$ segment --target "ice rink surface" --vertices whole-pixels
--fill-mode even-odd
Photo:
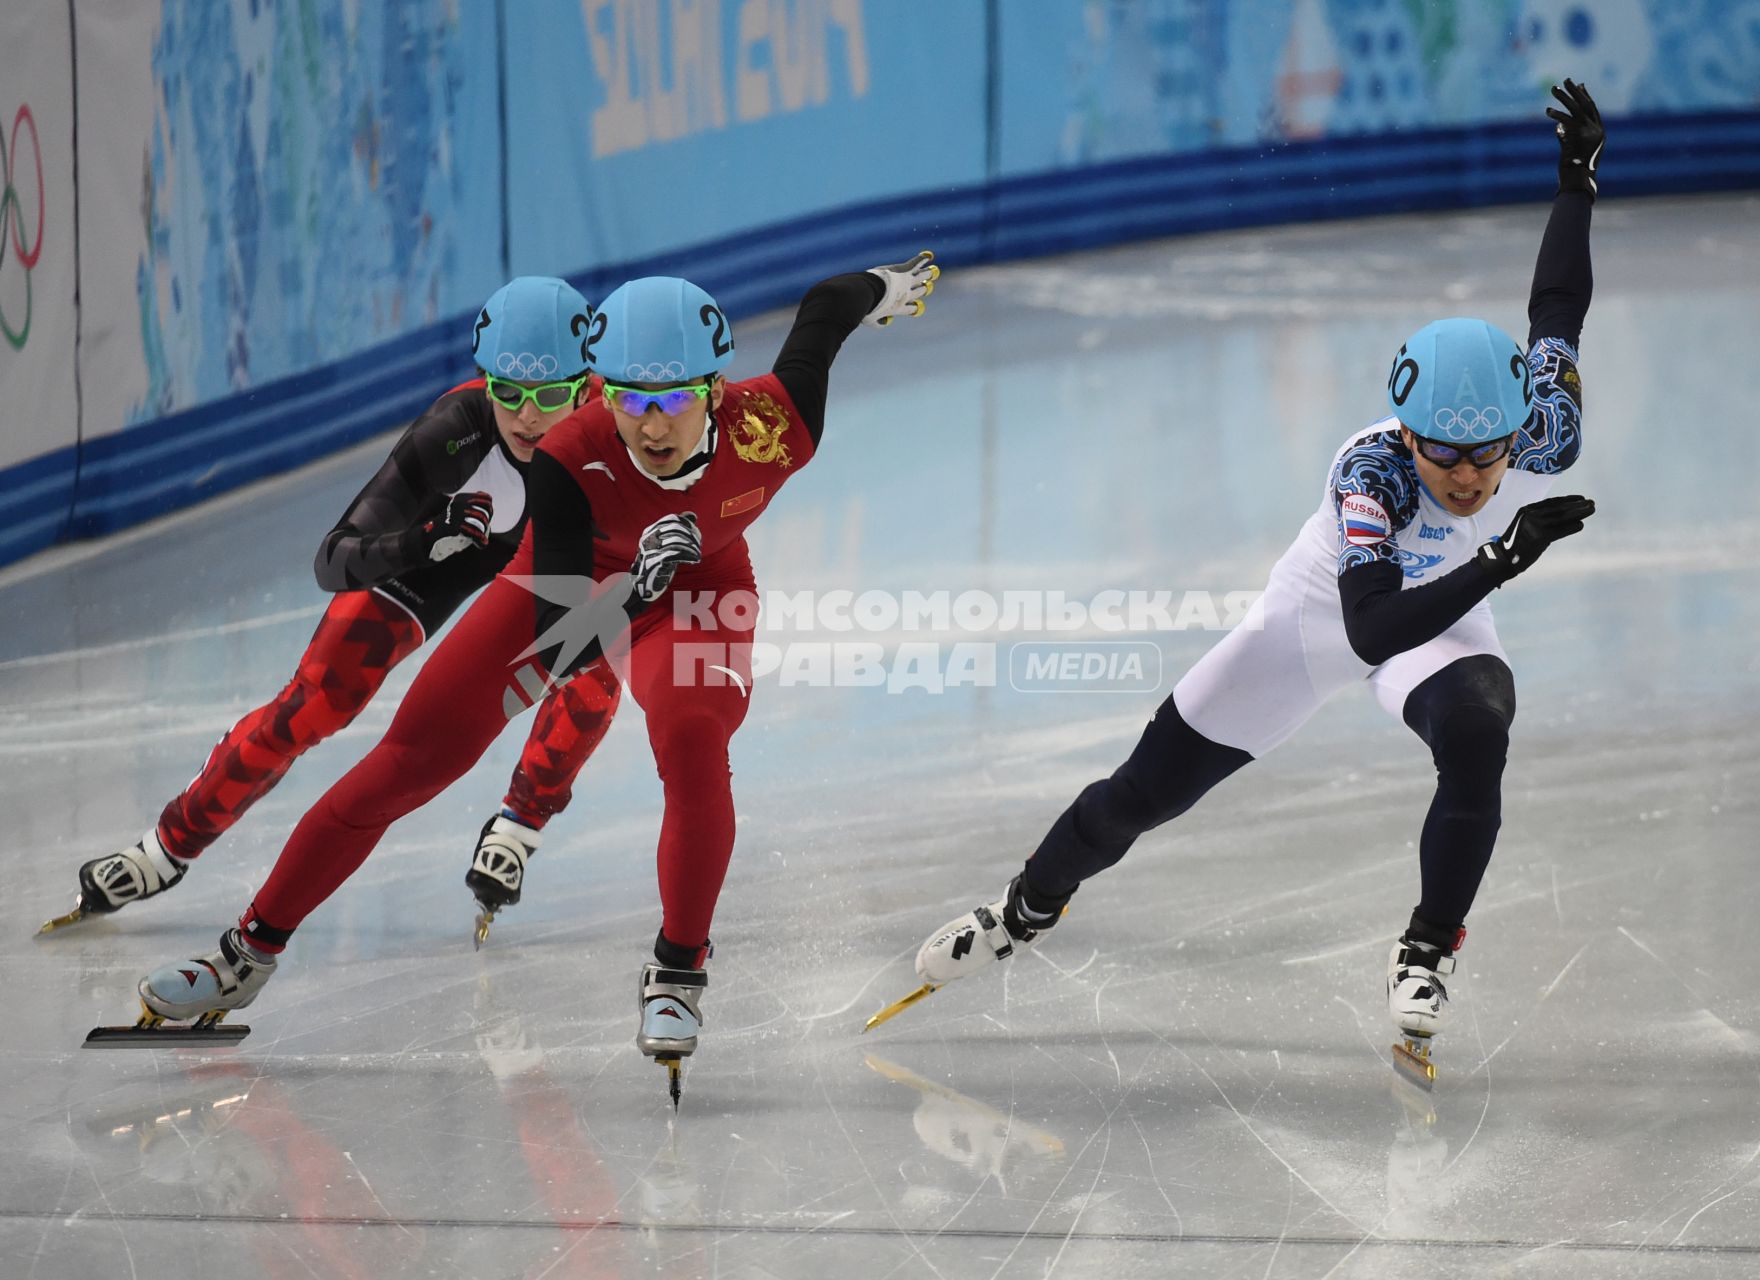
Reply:
[[[378,737],[416,666],[408,663],[352,727],[316,749],[164,898],[41,940],[31,932],[70,903],[78,863],[135,840],[232,721],[285,682],[324,602],[308,568],[318,541],[383,455],[389,439],[106,543],[61,548],[0,573],[0,742],[8,1028],[0,1058],[0,1274],[10,1277],[1041,1277],[1742,1277],[1760,1269],[1760,1006],[1753,939],[1760,908],[1760,582],[1755,447],[1760,385],[1760,198],[1603,202],[1594,219],[1597,292],[1582,344],[1586,450],[1559,491],[1593,495],[1600,514],[1493,601],[1520,687],[1500,844],[1474,913],[1433,1096],[1396,1081],[1381,987],[1387,950],[1417,897],[1416,836],[1434,778],[1423,746],[1361,690],[1333,701],[1298,735],[1087,886],[1041,949],[861,1034],[864,1017],[915,985],[909,958],[932,927],[998,891],[1078,788],[1121,762],[1156,704],[1215,634],[1163,631],[1158,693],[1042,695],[966,685],[935,694],[761,682],[733,752],[740,841],[718,916],[705,1033],[675,1121],[660,1072],[634,1050],[636,976],[659,922],[652,864],[660,795],[638,710],[629,701],[485,950],[473,953],[464,869],[524,740],[521,720],[468,777],[392,830],[371,861],[300,930],[237,1051],[85,1052],[88,1027],[132,1020],[141,972],[211,946],[260,884],[297,815]],[[1546,206],[1226,234],[948,274],[924,319],[853,335],[834,371],[823,452],[752,532],[760,586],[786,591],[1202,591],[1252,590],[1317,502],[1327,462],[1345,436],[1382,414],[1386,363],[1406,334],[1440,314],[1477,314],[1525,335],[1524,299]],[[778,642],[1017,642],[1033,635],[780,633]],[[788,317],[742,325],[740,375],[767,369]]]

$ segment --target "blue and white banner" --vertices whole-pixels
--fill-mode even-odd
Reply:
[[[987,120],[986,0],[940,0],[936,4],[850,0],[540,0],[509,9],[508,150],[512,271],[578,274],[633,264],[663,264],[681,249],[716,243],[715,281],[703,281],[718,296],[745,271],[773,271],[765,255],[776,244],[743,245],[740,238],[784,222],[817,221],[790,239],[800,260],[822,261],[828,240],[841,246],[853,228],[839,212],[892,203],[899,218],[885,219],[889,236],[911,221],[909,203],[920,191],[970,189],[986,175]],[[914,240],[859,239],[861,253],[889,252],[902,259],[923,246]],[[588,278],[590,299],[613,281]]]

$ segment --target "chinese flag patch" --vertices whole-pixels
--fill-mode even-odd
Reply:
[[[724,501],[721,506],[720,511],[722,518],[730,518],[752,510],[760,506],[764,499],[766,491],[765,487],[760,487]]]

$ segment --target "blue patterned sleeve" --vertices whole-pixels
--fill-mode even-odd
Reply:
[[[1520,435],[1509,465],[1514,469],[1542,475],[1557,475],[1572,466],[1580,454],[1582,389],[1577,367],[1577,350],[1572,344],[1556,337],[1543,337],[1534,342],[1527,357],[1533,380],[1534,413]]]
[[[1414,516],[1419,498],[1415,474],[1408,455],[1396,434],[1389,432],[1365,439],[1345,451],[1336,463],[1330,487],[1339,536],[1338,571],[1341,575],[1352,568],[1375,563],[1402,564],[1395,536]]]

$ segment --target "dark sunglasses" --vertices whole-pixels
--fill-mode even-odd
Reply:
[[[1452,469],[1464,460],[1480,471],[1489,467],[1510,454],[1514,439],[1512,435],[1474,446],[1462,448],[1425,438],[1414,436],[1417,451],[1430,462],[1446,469]]]

